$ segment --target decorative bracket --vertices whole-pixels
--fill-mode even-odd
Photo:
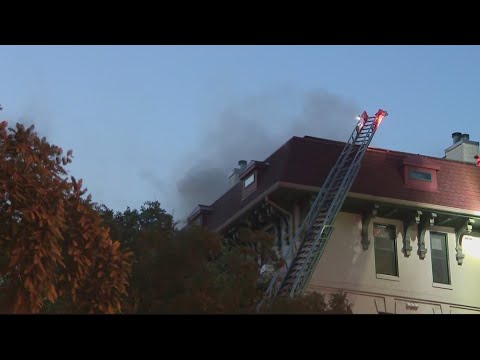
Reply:
[[[261,228],[265,224],[272,220],[273,213],[273,209],[271,205],[266,201],[262,201],[253,211],[249,212],[246,220],[250,223],[250,227],[256,229]]]
[[[372,209],[370,210],[372,211],[362,213],[362,223],[361,238],[362,236],[361,242],[363,249],[364,250],[368,250],[368,249],[370,242],[368,238],[368,231],[369,225],[372,219],[374,219],[377,215],[379,207],[379,205],[375,204],[374,204]]]
[[[239,230],[238,226],[233,226],[235,227],[230,228],[226,234],[226,235],[227,240],[230,240],[235,243],[236,242],[238,242],[239,238]]]
[[[465,256],[463,253],[462,248],[462,244],[464,235],[470,234],[472,231],[472,227],[475,222],[475,220],[471,218],[468,218],[461,227],[456,229],[456,258],[458,265],[462,265]]]
[[[435,219],[438,215],[435,213],[426,213],[422,218],[418,226],[418,252],[417,252],[420,258],[420,259],[424,259],[427,252],[427,250],[425,244],[425,239],[424,239],[426,231],[428,230],[434,225]]]
[[[402,250],[404,253],[405,257],[409,257],[411,254],[412,248],[411,243],[411,239],[408,235],[408,230],[411,226],[415,224],[418,226],[420,222],[420,219],[422,215],[422,211],[417,210],[413,215],[413,217],[411,213],[403,222],[403,230],[404,228],[403,237],[403,241],[404,245]]]

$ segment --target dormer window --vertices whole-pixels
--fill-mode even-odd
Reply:
[[[410,179],[425,181],[431,182],[432,180],[432,173],[428,171],[412,170],[412,168],[409,172],[409,175]]]
[[[213,211],[213,207],[212,206],[202,205],[199,204],[188,217],[188,222],[194,224],[201,226],[206,226],[208,221],[208,215]]]
[[[246,188],[255,182],[255,173],[252,174],[248,177],[245,179],[244,183],[244,187]]]
[[[441,168],[431,159],[419,156],[411,156],[403,160],[404,178],[405,187],[418,190],[438,192],[437,185],[437,173]]]
[[[243,184],[242,199],[244,199],[257,190],[257,183],[258,177],[257,179],[258,174],[258,170],[257,169],[250,171],[250,174],[246,174],[244,179],[243,180]]]
[[[239,177],[242,182],[243,180],[242,199],[243,200],[245,199],[256,191],[258,185],[261,180],[261,174],[263,170],[268,164],[264,162],[256,161],[251,161],[249,165],[243,170]]]

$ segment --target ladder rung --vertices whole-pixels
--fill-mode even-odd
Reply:
[[[333,231],[333,225],[337,213],[341,207],[341,203],[351,186],[354,177],[365,153],[368,145],[375,133],[375,118],[368,118],[361,128],[355,128],[337,161],[337,166],[332,169],[328,177],[328,181],[323,184],[322,189],[315,201],[315,207],[311,208],[308,216],[305,220],[308,231],[294,241],[295,247],[291,248],[293,252],[293,258],[289,263],[289,269],[276,293],[284,295],[292,292],[296,294],[302,292],[318,261],[321,254],[326,246]]]

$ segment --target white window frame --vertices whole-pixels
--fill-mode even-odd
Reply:
[[[255,173],[252,174],[244,180],[244,188],[248,188],[249,186],[255,182]]]

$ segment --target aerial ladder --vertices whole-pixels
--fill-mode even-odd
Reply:
[[[301,226],[296,233],[295,237],[285,253],[283,266],[275,272],[263,299],[258,308],[265,302],[270,303],[278,296],[288,296],[292,297],[303,294],[332,234],[335,220],[359,171],[362,160],[371,141],[383,119],[389,114],[380,108],[374,116],[370,116],[365,112],[357,118],[358,122],[343,150],[322,186]]]

